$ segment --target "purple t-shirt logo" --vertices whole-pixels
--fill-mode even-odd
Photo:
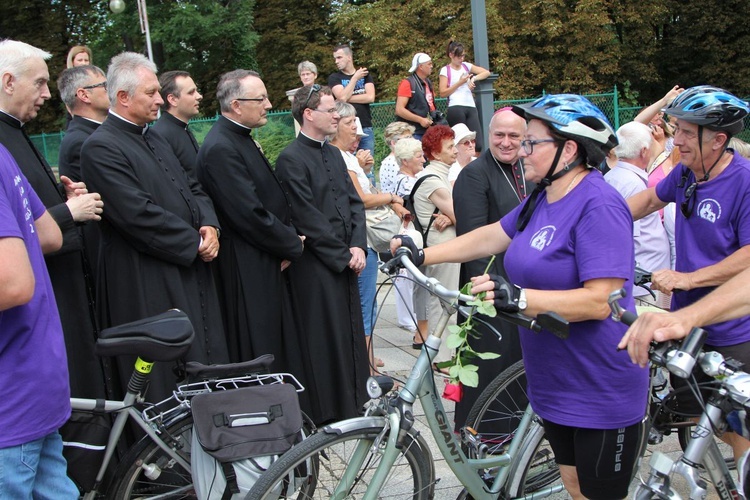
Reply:
[[[530,241],[530,247],[535,249],[541,251],[552,243],[556,229],[555,225],[548,225],[539,229],[532,237]]]
[[[715,223],[721,216],[721,207],[717,200],[710,198],[701,201],[698,207],[698,213],[701,218],[711,223]]]

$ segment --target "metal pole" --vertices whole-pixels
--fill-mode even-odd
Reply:
[[[153,64],[154,60],[153,53],[150,34],[147,11],[146,2],[145,0],[137,0],[138,8],[142,34],[145,33],[147,47],[148,57]]]
[[[478,65],[492,71],[489,58],[487,33],[486,18],[486,9],[484,0],[471,0],[472,22],[474,49],[475,60]],[[482,130],[476,132],[485,139],[483,142],[485,150],[488,145],[487,141],[489,126],[494,110],[494,92],[493,85],[498,75],[492,72],[489,77],[481,82],[477,82],[475,93],[477,96],[477,107]]]

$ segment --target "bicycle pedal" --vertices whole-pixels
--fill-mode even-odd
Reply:
[[[655,445],[659,444],[663,442],[664,438],[662,434],[651,430],[650,432],[649,430],[648,443],[650,445]]]

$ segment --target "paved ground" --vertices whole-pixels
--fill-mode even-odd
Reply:
[[[399,379],[406,379],[419,352],[411,348],[412,339],[409,333],[399,328],[396,320],[395,297],[395,289],[391,293],[391,286],[387,284],[381,288],[378,297],[378,302],[380,309],[380,314],[375,329],[375,355],[383,359],[386,366],[380,370]],[[431,446],[436,468],[436,477],[440,479],[436,489],[436,499],[455,499],[462,489],[454,475],[441,456],[426,424],[421,407],[415,408],[417,419],[417,425],[422,429],[422,435],[426,437]],[[657,449],[673,458],[679,457],[680,450],[676,435],[672,435],[665,438],[661,445],[649,447],[641,467],[642,472],[646,478],[646,466],[653,450]],[[451,420],[453,416],[453,402],[442,400]],[[441,393],[446,381],[438,377],[435,381]],[[567,494],[561,494],[552,498],[568,498]],[[688,497],[688,491],[680,491],[684,498]],[[714,492],[710,492],[708,498],[717,498]]]

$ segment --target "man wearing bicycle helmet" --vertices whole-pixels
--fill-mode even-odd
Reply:
[[[653,287],[666,293],[673,292],[672,309],[679,309],[695,302],[732,277],[750,266],[750,197],[750,162],[728,148],[729,139],[744,129],[744,119],[750,110],[748,103],[717,87],[699,86],[687,89],[663,110],[675,120],[675,147],[679,148],[681,161],[665,179],[656,186],[627,199],[635,220],[663,207],[670,202],[676,202],[679,212],[676,219],[676,270],[653,270]],[[750,315],[738,319],[722,322],[708,328],[707,347],[748,364],[750,360]],[[698,414],[701,408],[689,390],[682,390],[683,397],[678,397],[680,411]],[[750,445],[748,441],[736,442],[730,436],[729,441],[737,457]],[[696,372],[698,384],[704,375]],[[682,381],[674,381],[673,386],[681,387]]]
[[[631,294],[635,260],[631,217],[621,195],[606,183],[596,167],[617,143],[615,134],[605,115],[588,100],[575,94],[548,95],[528,104],[514,107],[514,111],[529,120],[525,138],[520,144],[526,180],[538,185],[525,201],[496,223],[486,225],[446,243],[419,251],[410,248],[418,264],[468,261],[505,251],[505,267],[512,284],[498,275],[475,276],[471,293],[487,292],[486,297],[500,310],[533,316],[553,310],[570,322],[570,336],[564,340],[543,329],[539,334],[523,329],[519,330],[531,406],[543,420],[545,434],[553,450],[565,486],[572,498],[624,499],[643,438],[648,386],[648,371],[630,363],[627,354],[615,349],[626,328],[608,319],[607,297],[613,290],[625,287],[629,296],[626,302],[633,306]],[[402,244],[408,248],[414,244],[402,236]]]

